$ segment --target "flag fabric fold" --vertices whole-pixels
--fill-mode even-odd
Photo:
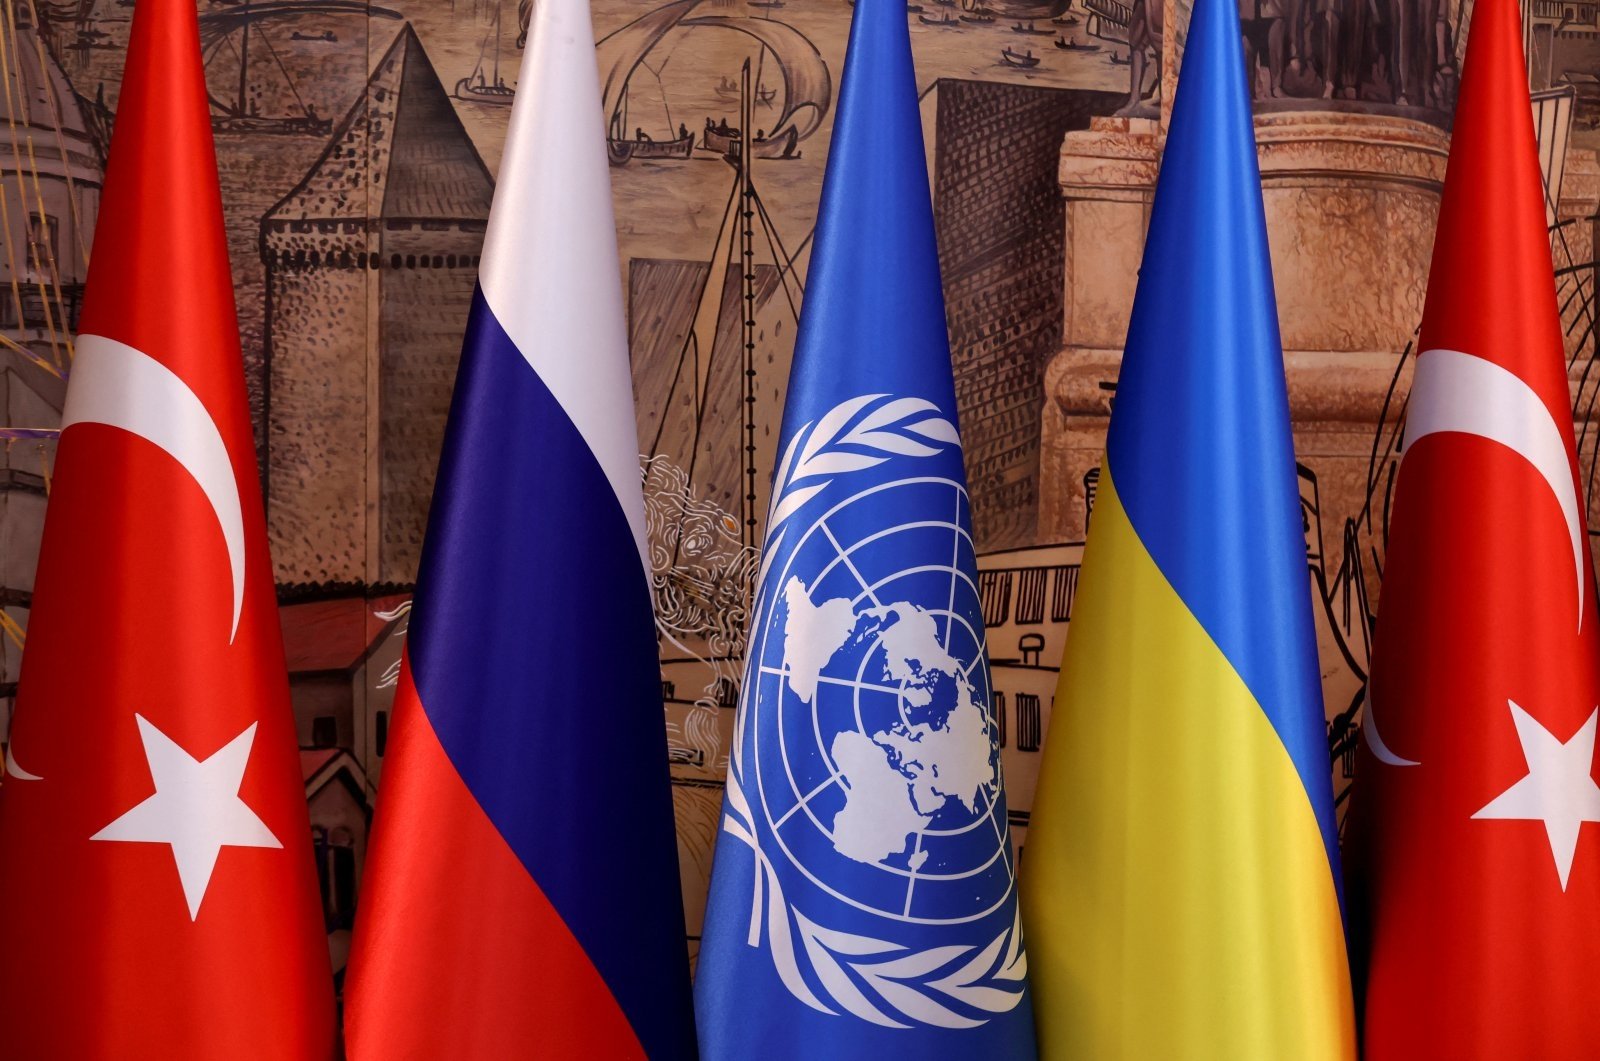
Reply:
[[[1473,13],[1394,496],[1350,823],[1352,926],[1364,980],[1363,1052],[1375,1061],[1414,1057],[1567,1059],[1594,1056],[1600,1030],[1593,985],[1600,976],[1600,863],[1594,824],[1600,817],[1593,753],[1600,714],[1600,631],[1574,438],[1571,396],[1517,5],[1513,0],[1480,0]]]
[[[629,361],[593,33],[586,0],[541,0],[530,32],[453,399],[420,570],[357,926],[347,993],[349,1056],[354,1059],[554,1057],[693,1058],[695,1046]]]
[[[1103,471],[1025,849],[1021,883],[1044,1058],[1353,1058],[1354,1026],[1339,893],[1340,869],[1297,477],[1238,16],[1226,0],[1198,0],[1194,5],[1112,417]]]
[[[704,1058],[1031,1058],[1032,1016],[988,671],[918,101],[904,8],[897,0],[861,0],[856,6],[784,416],[697,975],[696,1004]]]
[[[16,1058],[330,1058],[335,1047],[332,981],[292,714],[245,387],[195,8],[189,0],[141,0],[134,17],[51,488],[0,811],[0,1053]]]

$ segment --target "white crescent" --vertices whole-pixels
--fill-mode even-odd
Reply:
[[[1407,411],[1403,452],[1407,455],[1419,440],[1432,434],[1457,433],[1480,437],[1502,445],[1525,459],[1547,484],[1566,522],[1574,564],[1578,627],[1584,619],[1584,528],[1582,510],[1564,434],[1546,404],[1525,381],[1500,365],[1474,355],[1447,349],[1428,349],[1419,355]],[[1363,733],[1376,758],[1391,765],[1408,766],[1418,762],[1395,755],[1379,736],[1370,699],[1363,717]]]
[[[62,420],[62,433],[77,423],[94,423],[122,429],[154,444],[174,458],[197,483],[211,506],[226,544],[232,580],[232,610],[229,641],[236,635],[241,613],[245,570],[244,530],[240,494],[232,462],[220,432],[205,405],[179,376],[150,356],[126,344],[96,334],[78,337]]]
[[[1523,457],[1545,481],[1559,506],[1567,526],[1574,563],[1578,625],[1582,627],[1584,598],[1584,527],[1582,509],[1564,435],[1545,402],[1520,377],[1491,361],[1458,351],[1432,348],[1419,355],[1407,413],[1404,448],[1407,454],[1423,436],[1449,432],[1473,435],[1496,442]]]
[[[4,759],[5,775],[16,780],[31,781],[43,780],[43,778],[25,770],[16,762],[12,749],[8,744]]]
[[[147,440],[174,458],[197,483],[209,503],[222,534],[230,565],[232,600],[229,642],[236,636],[242,609],[245,567],[244,528],[238,483],[224,440],[206,406],[179,376],[145,353],[123,343],[96,334],[78,337],[62,420],[63,435],[74,424],[93,423],[117,428]],[[5,758],[6,776],[34,782],[43,778],[20,768],[9,746]]]
[[[1362,733],[1363,741],[1379,761],[1392,766],[1411,766],[1420,765],[1419,761],[1405,758],[1397,755],[1385,743],[1378,731],[1374,715],[1372,700],[1370,694],[1362,714]]]

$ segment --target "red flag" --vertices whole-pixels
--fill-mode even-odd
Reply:
[[[135,15],[87,293],[68,391],[0,808],[0,1051],[14,1058],[329,1058],[334,1047],[331,981],[261,505],[193,0],[140,0]]]
[[[1600,630],[1574,445],[1570,395],[1516,1],[1478,0],[1465,64],[1394,504],[1352,822],[1352,898],[1357,949],[1367,951],[1364,1038],[1369,1058],[1593,1058],[1600,1039],[1600,827],[1600,788],[1594,780],[1594,752],[1600,713]]]

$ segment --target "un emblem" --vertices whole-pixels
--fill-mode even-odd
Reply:
[[[796,998],[827,1013],[847,1012],[885,1026],[974,1027],[1020,1003],[1026,966],[1015,910],[1014,878],[993,719],[959,442],[955,427],[931,401],[870,394],[842,403],[796,433],[779,463],[746,662],[746,680],[730,765],[727,830],[750,847],[758,863],[750,938],[765,934],[780,977]]]

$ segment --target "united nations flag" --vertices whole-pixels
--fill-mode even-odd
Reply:
[[[696,1006],[705,1059],[1033,1057],[1032,1015],[992,701],[916,88],[903,7],[897,0],[860,0],[853,27],[818,224],[816,249],[786,407],[698,972]]]

